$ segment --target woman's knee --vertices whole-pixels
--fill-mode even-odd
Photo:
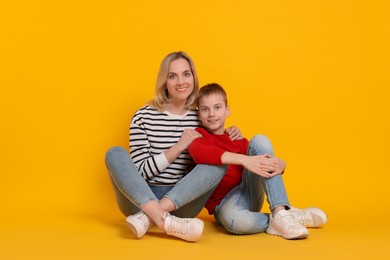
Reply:
[[[118,146],[114,146],[110,148],[109,148],[106,153],[106,157],[108,157],[118,153],[122,153],[124,152],[128,153],[127,152],[123,147]]]
[[[127,155],[127,151],[123,148],[119,146],[115,146],[110,148],[109,148],[107,152],[106,153],[105,158],[106,164],[114,158],[119,154],[126,153]]]

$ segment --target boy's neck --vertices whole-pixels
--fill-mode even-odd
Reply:
[[[221,135],[225,134],[224,127],[221,131],[220,129],[213,131],[207,128],[206,129],[207,131],[214,135]]]

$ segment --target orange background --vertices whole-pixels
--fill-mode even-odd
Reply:
[[[331,245],[341,233],[351,235],[342,242],[351,241],[349,253],[364,244],[365,253],[356,255],[386,254],[383,239],[390,229],[388,184],[389,130],[390,66],[389,1],[333,1],[198,1],[194,2],[170,1],[158,2],[124,1],[1,1],[0,6],[0,59],[1,177],[0,188],[1,216],[0,255],[2,259],[26,258],[79,257],[110,259],[128,258],[132,255],[157,257],[157,253],[138,249],[173,243],[195,249],[196,245],[159,238],[151,245],[146,241],[134,241],[123,226],[123,219],[116,206],[104,163],[104,153],[113,145],[128,146],[128,124],[134,111],[152,97],[159,64],[165,55],[171,51],[184,50],[195,60],[201,84],[218,81],[227,91],[232,114],[227,125],[237,125],[248,138],[258,133],[266,134],[273,142],[276,154],[287,161],[285,180],[292,204],[299,207],[315,205],[324,209],[331,220],[326,228],[313,231],[316,236],[310,243],[330,238]],[[204,257],[214,254],[224,257],[269,252],[282,239],[261,235],[242,238],[225,234],[214,226],[212,219],[202,212],[202,217],[209,221],[206,236],[216,236],[227,245],[260,236],[268,246],[264,250],[249,242],[244,251],[204,251]],[[346,257],[341,246],[336,255]],[[313,245],[298,252],[310,252]],[[137,242],[136,250],[126,250]],[[355,241],[356,236],[365,238]],[[123,234],[118,236],[118,228]]]

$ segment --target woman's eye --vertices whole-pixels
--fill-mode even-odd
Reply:
[[[167,77],[170,79],[175,79],[176,76],[172,74]]]
[[[190,77],[191,75],[192,74],[188,72],[184,74],[186,77]]]

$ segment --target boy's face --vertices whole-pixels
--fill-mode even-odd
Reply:
[[[218,94],[213,94],[204,96],[198,101],[199,113],[199,118],[206,129],[210,132],[214,134],[224,134],[224,126],[226,119],[230,114],[230,111],[225,102],[222,95]]]

